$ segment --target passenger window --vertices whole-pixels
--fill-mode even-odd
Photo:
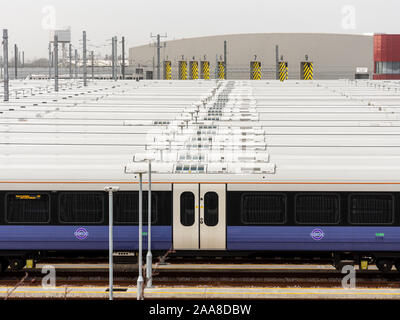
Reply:
[[[204,197],[204,222],[206,226],[212,227],[217,225],[218,224],[219,214],[219,198],[217,193],[213,192],[207,192]]]
[[[129,224],[139,224],[139,191],[134,191],[132,192],[118,192],[114,194],[113,204],[114,210],[114,219],[116,223]],[[145,226],[148,222],[148,192],[143,192],[143,223]],[[152,224],[156,223],[157,213],[157,194],[154,192],[152,192],[152,204],[151,208],[152,214]]]
[[[241,216],[243,224],[282,224],[286,222],[286,196],[283,194],[276,194],[265,192],[260,192],[256,193],[247,193],[243,194],[241,201]]]
[[[360,194],[358,195],[354,194],[350,196],[350,224],[393,224],[394,220],[394,203],[393,196],[389,194]]]
[[[6,194],[6,221],[9,223],[48,223],[50,220],[50,202],[49,195],[45,194]]]
[[[59,203],[60,217],[60,221],[63,223],[80,224],[84,223],[97,224],[103,222],[104,208],[104,193],[60,193]]]
[[[185,192],[181,194],[180,199],[180,220],[182,225],[188,227],[193,225],[195,221],[195,197],[193,193],[191,192]]]
[[[339,223],[340,215],[340,200],[339,195],[335,194],[300,194],[296,196],[295,204],[296,216],[296,222],[302,224],[335,224]]]

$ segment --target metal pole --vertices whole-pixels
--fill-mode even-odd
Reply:
[[[276,80],[279,80],[279,46],[277,45],[275,46],[276,62]]]
[[[92,69],[91,67],[92,75],[92,80],[94,80],[94,51],[91,51],[91,59]]]
[[[122,79],[125,79],[125,37],[122,37]]]
[[[72,44],[69,44],[69,67],[70,79],[72,79]]]
[[[49,42],[49,80],[51,79],[51,75],[52,63],[52,59],[51,46],[51,42]]]
[[[157,78],[158,80],[162,79],[160,77],[160,63],[161,65],[160,58],[160,34],[157,34]]]
[[[3,33],[3,56],[4,76],[4,100],[5,102],[9,101],[9,82],[8,63],[8,30],[4,28]]]
[[[22,53],[22,68],[26,67],[25,66],[25,59],[24,50]]]
[[[79,50],[75,49],[75,79],[78,79],[78,51]]]
[[[104,191],[108,192],[109,196],[109,300],[113,300],[113,249],[114,251],[113,242],[113,193],[119,191],[119,187],[113,187],[109,186],[111,187],[105,187]]]
[[[224,78],[226,81],[227,77],[227,41],[224,41]]]
[[[115,39],[113,36],[112,41],[112,57],[111,55],[112,63],[112,78],[114,81],[115,77],[115,56],[114,58],[115,52],[115,47],[114,49],[115,43]]]
[[[151,189],[151,182],[152,184],[151,177],[152,172],[151,167],[151,160],[149,160],[149,184],[148,189],[149,187],[148,194],[148,246],[148,250],[146,258],[146,270],[147,288],[151,288],[152,286],[152,261],[151,242],[151,229],[152,213],[151,202],[152,198]]]
[[[57,92],[59,91],[58,76],[59,78],[58,61],[58,35],[55,35],[54,38],[54,57],[55,63],[54,61],[55,75],[55,91]]]
[[[115,56],[115,81],[117,81],[118,77],[118,40],[116,35],[115,38],[115,43],[114,47],[115,53],[114,58]]]
[[[87,56],[86,39],[86,31],[83,31],[83,78],[84,86],[87,86]]]
[[[215,79],[218,79],[218,56],[216,53],[216,58],[215,73]]]
[[[113,193],[111,189],[109,192],[109,300],[113,300]]]
[[[155,58],[153,54],[152,63],[152,79],[156,78],[155,77]]]
[[[18,48],[16,44],[15,43],[14,50],[14,61],[15,75],[15,79],[18,79]]]
[[[137,300],[143,300],[142,292],[144,279],[143,280],[142,255],[143,246],[142,239],[143,217],[142,192],[143,194],[142,187],[142,173],[139,173],[139,227],[139,246],[138,263],[139,273],[137,281]]]

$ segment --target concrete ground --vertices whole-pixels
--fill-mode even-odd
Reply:
[[[223,287],[158,287],[145,290],[145,298],[150,299],[154,298],[171,299],[382,299],[400,299],[400,289],[373,289],[359,288],[353,289],[331,288],[288,288],[258,287],[241,288]],[[62,287],[52,288],[30,287],[18,287],[8,298],[29,299],[108,299],[107,287],[99,287],[91,286],[89,287]],[[114,295],[115,298],[135,299],[137,295],[135,286],[126,288],[116,288]],[[0,287],[0,298],[5,298],[12,288],[10,287]]]

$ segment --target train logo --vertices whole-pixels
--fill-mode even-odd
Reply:
[[[89,232],[84,228],[78,228],[74,233],[75,237],[79,240],[84,240],[89,236]]]
[[[315,229],[311,232],[310,236],[313,237],[311,238],[318,241],[319,240],[323,239],[325,235],[323,231],[324,230],[317,228],[319,229]]]

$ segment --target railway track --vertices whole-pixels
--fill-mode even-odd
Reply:
[[[158,286],[216,286],[241,287],[245,286],[274,287],[289,287],[314,288],[323,287],[330,288],[341,287],[344,275],[328,265],[283,265],[237,264],[233,265],[221,264],[187,264],[161,265],[154,270],[153,285]],[[57,286],[108,286],[108,269],[103,265],[78,265],[67,268],[67,265],[56,265],[56,276]],[[368,288],[400,288],[400,273],[393,271],[384,274],[375,270],[356,272],[356,286]],[[0,286],[14,286],[25,277],[20,286],[40,286],[44,275],[39,268],[15,272],[9,271],[0,276]],[[123,266],[115,268],[114,277],[115,286],[128,287],[136,284],[137,270],[132,267]]]

